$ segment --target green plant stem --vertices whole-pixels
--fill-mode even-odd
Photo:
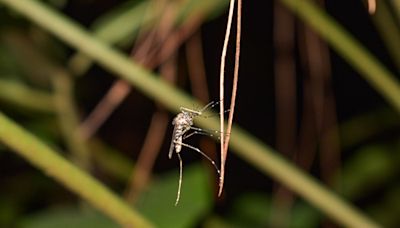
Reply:
[[[391,1],[392,3],[394,12],[395,12],[398,19],[400,20],[400,0],[393,0]]]
[[[0,99],[9,103],[14,104],[20,107],[29,109],[35,111],[47,113],[51,113],[54,111],[54,107],[51,94],[41,91],[32,89],[27,86],[23,85],[22,82],[11,81],[11,80],[0,79]]]
[[[379,1],[376,13],[371,16],[387,48],[389,54],[391,55],[392,59],[396,66],[398,71],[400,72],[400,29],[395,20],[395,16],[392,14],[386,1]]]
[[[9,147],[32,164],[40,169],[48,175],[52,177],[89,202],[119,223],[121,226],[134,227],[152,227],[152,225],[142,217],[132,208],[127,205],[106,188],[99,182],[85,173],[62,157],[56,152],[33,135],[24,130],[10,119],[0,112],[0,140]]]
[[[107,43],[111,44],[115,44],[119,42],[123,41],[130,36],[134,37],[137,33],[140,27],[154,20],[155,19],[155,15],[148,12],[149,1],[143,1],[139,3],[134,5],[128,3],[132,6],[124,6],[129,7],[128,10],[125,10],[117,15],[113,15],[109,16],[107,15],[96,24],[94,25],[93,32],[94,36]],[[89,68],[92,64],[92,60],[82,53],[77,53],[72,56],[69,62],[70,67],[77,75],[81,75],[85,73]]]
[[[311,1],[307,0],[281,0],[289,9],[310,26],[326,41],[330,44],[333,49],[339,54],[363,76],[365,80],[369,82],[372,87],[378,92],[400,113],[400,85],[395,76],[389,71],[369,52],[343,28],[328,15],[325,13]]]
[[[72,89],[72,82],[71,77],[73,77],[63,70],[60,68],[52,73],[51,78],[53,83],[54,91],[54,106],[56,111],[59,124],[67,146],[70,153],[72,154],[75,165],[76,164],[83,169],[90,170],[91,166],[90,158],[91,156],[88,148],[86,144],[79,135],[77,130],[79,125],[79,121],[78,112],[75,106]]]
[[[142,1],[138,3],[135,1],[129,1],[109,13],[103,16],[94,23],[92,31],[93,35],[104,42],[113,45],[122,45],[135,39],[140,29],[149,28],[156,22],[160,12],[157,11],[153,5],[158,3],[150,3],[150,1]],[[175,23],[182,23],[196,17],[205,15],[210,16],[210,13],[215,14],[222,11],[228,1],[224,0],[215,1],[215,0],[186,0],[175,3],[180,10]],[[92,64],[92,59],[88,58],[84,53],[76,53],[69,61],[69,65],[71,69],[75,74],[80,75],[84,74]]]
[[[348,120],[341,123],[339,127],[340,131],[340,139],[341,147],[345,149],[350,147],[354,147],[361,144],[366,142],[373,137],[379,135],[383,134],[385,132],[389,132],[400,127],[400,119],[397,114],[397,113],[387,108],[382,108],[377,110],[360,115]]]
[[[39,2],[34,0],[0,0],[12,9],[16,10],[37,23],[71,45],[83,52],[108,69],[116,73],[134,85],[150,97],[163,104],[171,110],[178,112],[180,106],[184,106],[201,105],[182,92],[174,88],[161,79],[155,77],[155,75],[145,70],[128,58],[96,39],[78,25],[72,22],[65,17],[58,14]],[[236,153],[256,167],[264,173],[272,176],[296,192],[314,205],[340,224],[347,227],[380,227],[335,194],[328,190],[312,178],[279,156],[274,151],[246,133],[235,125],[232,130],[231,141],[232,148],[235,149]],[[199,125],[211,129],[218,129],[218,121],[211,118],[207,118],[199,121]]]
[[[95,153],[91,153],[94,162],[99,166],[109,175],[117,180],[121,181],[121,183],[126,183],[130,179],[131,174],[134,170],[134,164],[132,160],[129,156],[125,155],[119,151],[117,151],[103,143],[102,141],[95,138],[92,138],[89,143],[89,147],[91,151],[95,151]]]
[[[231,147],[236,150],[236,154],[243,158],[263,172],[270,175],[301,196],[325,213],[332,219],[345,227],[381,227],[372,221],[351,205],[322,185],[312,177],[307,175],[301,170],[291,164],[283,158],[275,153],[276,152],[234,125],[231,137]],[[215,122],[212,126],[217,126]]]

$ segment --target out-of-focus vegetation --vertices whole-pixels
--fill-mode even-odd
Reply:
[[[400,10],[393,1],[379,1],[376,15],[370,15],[376,29],[364,35],[378,37],[379,58],[341,26],[317,2],[285,0],[259,4],[269,16],[273,4],[274,20],[274,43],[267,44],[275,48],[274,55],[265,52],[262,57],[246,50],[253,45],[257,34],[250,34],[247,29],[256,26],[258,31],[268,29],[267,18],[250,24],[254,3],[244,2],[242,72],[239,80],[238,121],[242,126],[252,126],[240,119],[240,113],[248,113],[257,129],[248,133],[235,126],[232,133],[232,153],[228,157],[226,194],[219,198],[215,197],[217,178],[205,163],[188,162],[190,150],[184,150],[184,160],[182,196],[179,206],[174,206],[178,180],[178,173],[176,160],[167,160],[171,117],[166,110],[178,111],[180,106],[191,107],[206,103],[216,94],[218,79],[205,74],[218,75],[209,64],[217,66],[219,50],[204,49],[211,40],[221,46],[228,1],[200,0],[173,1],[169,0],[87,1],[63,0],[0,0],[0,141],[0,227],[118,227],[123,224],[138,227],[318,227],[331,224],[398,227],[400,208],[399,164],[400,160],[400,101],[399,70]],[[355,96],[364,106],[356,109],[357,104],[340,105],[349,101],[334,96],[350,85]],[[219,158],[214,143],[203,139],[189,141],[214,158]],[[271,63],[271,68],[259,73],[249,70],[251,63],[264,58]],[[335,80],[338,73],[360,76],[367,84],[347,83],[345,79]],[[276,85],[244,85],[250,81],[265,77],[272,78],[274,68]],[[217,130],[217,120],[212,116],[196,122],[200,127]],[[262,100],[275,100],[276,115],[259,115],[268,104]],[[359,92],[373,95],[379,102],[368,104]],[[339,56],[358,73],[334,61]],[[311,42],[316,33],[330,45],[331,50],[320,40]],[[299,76],[293,82],[289,77],[278,83],[289,72]],[[275,122],[276,129],[263,124],[268,118]],[[274,150],[267,146],[270,137],[275,139]],[[276,93],[270,98],[263,92],[275,89]],[[254,91],[260,91],[255,100],[249,97]],[[255,176],[249,169],[258,171],[264,175]],[[191,91],[195,100],[181,91]],[[268,137],[258,140],[251,134]],[[265,42],[254,44],[261,49]],[[327,8],[336,3],[327,1]],[[206,36],[202,43],[201,29]],[[273,183],[271,177],[283,185]],[[350,115],[340,116],[341,111]],[[285,30],[277,30],[280,24]]]

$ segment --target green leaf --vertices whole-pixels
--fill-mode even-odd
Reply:
[[[271,200],[267,195],[259,193],[251,193],[243,195],[238,199],[237,199],[234,205],[234,209],[231,217],[235,224],[236,224],[240,227],[247,227],[245,226],[254,227],[262,227],[268,224],[270,219],[271,209]]]
[[[94,23],[93,28],[94,35],[100,39],[109,43],[115,43],[123,40],[130,39],[132,40],[138,31],[140,26],[144,25],[148,23],[153,20],[155,15],[148,15],[148,9],[149,1],[144,1],[129,1],[117,7],[101,17]]]
[[[342,193],[346,196],[352,198],[356,196],[360,197],[375,189],[392,177],[396,174],[396,164],[392,151],[388,147],[381,145],[369,145],[357,151],[353,157],[347,160],[347,161],[344,165],[341,175],[340,186]]]
[[[22,220],[19,227],[24,228],[72,228],[85,228],[89,227],[104,228],[109,228],[118,227],[116,223],[104,216],[90,209],[82,210],[76,207],[67,207],[65,208],[51,209],[40,212],[34,215],[31,215],[23,219]]]
[[[138,210],[158,227],[172,227],[176,228],[193,227],[198,221],[202,217],[211,210],[212,202],[212,197],[210,183],[216,181],[209,175],[209,171],[201,164],[194,164],[196,165],[184,166],[183,169],[183,178],[180,203],[176,206],[175,205],[179,174],[177,169],[165,175],[160,176],[158,180],[152,184],[149,190],[139,201],[137,206]]]
[[[319,227],[320,219],[321,215],[320,214],[315,208],[311,207],[308,203],[301,201],[302,202],[297,202],[294,206],[293,210],[290,225],[291,223],[290,227]]]
[[[235,224],[235,227],[268,227],[268,225],[271,225],[271,217],[274,213],[274,208],[271,208],[272,204],[272,200],[268,195],[261,193],[250,193],[241,196],[234,204],[234,210],[230,216],[233,224]],[[302,201],[296,201],[292,206],[287,218],[291,220],[287,222],[289,227],[317,227],[320,219],[320,215],[317,210],[313,208],[306,203]]]
[[[400,185],[397,184],[387,191],[381,198],[380,202],[369,207],[367,210],[376,220],[386,227],[398,227],[398,224],[400,224],[400,220],[399,216],[400,212]]]

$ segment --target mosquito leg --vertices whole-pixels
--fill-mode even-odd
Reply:
[[[201,113],[207,110],[207,109],[211,109],[219,104],[222,100],[218,100],[220,101],[212,101],[210,102],[201,109],[200,112]]]
[[[219,131],[216,131],[206,130],[199,128],[191,126],[190,129],[194,130],[194,131],[199,133],[197,134],[201,134],[208,135],[213,137],[215,136],[214,133],[219,133]]]
[[[183,164],[182,159],[180,155],[180,153],[176,153],[178,157],[180,165],[179,178],[178,187],[177,196],[175,204],[175,206],[177,206],[179,202],[180,198],[181,189],[182,181]]]
[[[212,108],[217,105],[220,101],[214,102],[216,101],[211,101],[211,102],[204,106],[200,111],[200,112],[204,112],[206,110],[210,108]]]
[[[217,166],[215,162],[208,156],[199,149],[195,147],[184,143],[180,143],[181,145],[191,149],[195,151],[196,151],[202,155],[212,163],[212,164],[215,168],[218,174],[220,174],[220,171]]]
[[[183,139],[183,140],[188,138],[196,134],[202,134],[200,132],[194,131],[189,134],[185,135],[184,135],[182,139]]]
[[[209,136],[212,137],[217,137],[215,138],[220,139],[219,133],[220,135],[220,131],[215,130],[215,131],[200,129],[202,128],[190,127],[191,130],[195,130],[189,134],[184,136],[183,139],[189,138],[191,136],[196,134]],[[225,133],[225,135],[228,135],[228,133]]]

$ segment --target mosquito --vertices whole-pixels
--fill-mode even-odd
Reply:
[[[182,177],[183,163],[180,154],[182,147],[185,147],[193,150],[199,153],[204,157],[209,160],[216,170],[219,176],[220,172],[215,162],[208,156],[198,148],[190,145],[183,142],[183,140],[188,138],[196,134],[200,134],[213,136],[213,134],[200,128],[194,127],[193,124],[193,119],[198,116],[200,116],[208,109],[212,108],[218,104],[219,102],[212,101],[205,106],[199,110],[195,110],[182,107],[180,109],[181,112],[173,119],[172,123],[174,126],[174,128],[168,156],[170,160],[174,151],[175,151],[179,160],[180,166],[178,189],[175,206],[179,203],[182,181]],[[193,130],[190,132],[188,131]]]

